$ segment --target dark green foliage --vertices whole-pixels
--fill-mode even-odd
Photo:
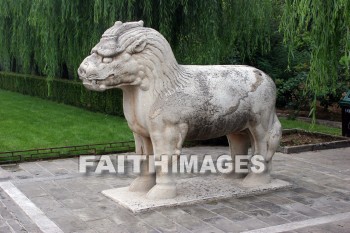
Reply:
[[[349,87],[350,47],[350,0],[284,0],[214,0],[210,1],[188,0],[22,0],[0,0],[0,71],[13,72],[46,76],[47,91],[41,81],[35,95],[48,96],[59,101],[99,111],[98,103],[105,101],[101,96],[110,96],[111,91],[105,94],[91,93],[80,89],[78,83],[66,89],[78,92],[70,95],[62,91],[63,83],[58,83],[53,77],[77,80],[77,69],[82,60],[89,54],[90,50],[99,40],[102,33],[116,21],[144,20],[146,26],[160,31],[170,43],[177,59],[182,64],[249,64],[262,69],[276,81],[279,95],[278,102],[280,107],[296,100],[290,96],[297,95],[307,103],[312,102],[314,113],[317,99],[321,101],[322,105],[327,106],[341,96],[342,88]],[[20,80],[8,85],[14,89],[30,94],[35,92],[27,87],[18,87],[23,82],[33,82]],[[108,102],[103,105],[106,112],[118,112],[116,105]],[[297,101],[290,106],[300,106]]]
[[[277,107],[286,107],[290,109],[299,110],[303,108],[304,107],[308,107],[308,99],[304,93],[304,85],[306,78],[306,73],[300,73],[296,76],[285,80],[280,79],[276,80],[277,92]]]
[[[83,58],[87,56],[92,48],[98,41],[103,31],[113,25],[115,21],[144,20],[145,26],[154,28],[160,31],[170,43],[180,63],[191,64],[218,64],[223,61],[236,50],[240,57],[250,57],[257,51],[269,51],[271,15],[273,4],[272,0],[199,1],[195,0],[90,0],[21,0],[20,2],[11,0],[0,0],[0,64],[0,70],[47,76],[49,80],[61,76],[72,79],[77,79],[76,71]],[[49,95],[55,91],[49,86]]]
[[[93,111],[106,113],[114,115],[123,116],[122,101],[122,92],[116,89],[103,92],[95,92],[87,90],[80,82],[62,80],[58,79],[52,79],[51,81],[52,91],[50,96],[48,96],[47,89],[47,82],[45,78],[28,75],[0,72],[0,88],[3,89],[18,92],[27,95],[35,96],[46,99],[87,109]]]
[[[46,80],[40,77],[19,74],[0,72],[0,88],[3,89],[21,93],[27,95],[36,96],[42,98],[47,98],[47,84]]]
[[[271,50],[266,55],[258,54],[256,55],[249,61],[251,65],[257,67],[267,73],[275,82],[277,89],[277,108],[287,108],[297,110],[308,107],[309,100],[309,96],[307,92],[305,92],[305,83],[309,68],[309,62],[310,56],[307,48],[300,46],[298,50],[295,50],[293,59],[288,57],[288,47],[283,44],[281,33],[276,32],[271,39]]]
[[[281,30],[284,34],[284,38],[289,47],[291,56],[293,55],[293,50],[298,47],[306,38],[311,53],[309,73],[306,84],[307,90],[313,94],[311,114],[315,117],[317,99],[330,93],[337,95],[336,91],[338,83],[344,81],[341,70],[345,68],[349,71],[350,65],[350,33],[349,29],[350,21],[350,0],[328,0],[324,1],[316,0],[287,0],[284,7],[284,11],[281,22]]]

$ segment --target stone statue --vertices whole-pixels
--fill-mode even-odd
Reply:
[[[250,143],[254,154],[258,154],[264,157],[266,166],[264,172],[258,174],[250,172],[244,175],[243,184],[248,186],[269,183],[272,157],[278,147],[281,136],[281,125],[275,113],[276,90],[275,85],[271,78],[263,72],[255,68],[242,65],[178,65],[168,41],[157,31],[151,28],[143,27],[143,21],[122,23],[118,20],[112,27],[105,31],[100,41],[91,51],[91,55],[85,58],[78,70],[79,76],[86,88],[96,91],[102,91],[114,88],[120,88],[123,92],[123,105],[125,117],[131,130],[134,134],[137,154],[154,156],[155,161],[159,160],[161,155],[180,155],[184,140],[197,140],[214,138],[226,135],[228,139],[233,161],[235,156],[247,154]],[[161,199],[172,198],[176,196],[176,189],[175,176],[158,170],[152,174],[148,172],[146,161],[142,165],[140,176],[130,185],[129,190],[148,192],[147,197],[151,199]]]

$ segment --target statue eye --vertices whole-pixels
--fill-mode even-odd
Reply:
[[[104,57],[102,60],[103,63],[109,63],[113,61],[113,58],[108,57]]]

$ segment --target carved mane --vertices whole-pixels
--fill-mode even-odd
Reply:
[[[150,79],[150,84],[154,86],[154,91],[156,95],[169,95],[173,93],[178,89],[182,89],[188,82],[188,76],[182,67],[178,64],[170,46],[166,39],[158,32],[151,28],[145,28],[142,21],[136,22],[121,23],[120,21],[117,21],[114,26],[110,28],[103,34],[102,38],[107,38],[105,39],[113,38],[117,40],[116,53],[117,54],[127,49],[136,43],[146,43],[145,48],[138,53],[134,53],[133,56],[138,62],[146,67],[146,75]]]

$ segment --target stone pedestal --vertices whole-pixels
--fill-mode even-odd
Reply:
[[[188,205],[220,200],[225,199],[242,197],[256,195],[265,193],[276,190],[288,189],[292,187],[290,183],[281,180],[275,179],[269,184],[265,185],[247,188],[242,186],[240,180],[236,180],[220,176],[216,176],[210,175],[178,180],[177,183],[177,195],[174,199],[156,200],[151,200],[146,197],[146,192],[130,192],[128,187],[116,188],[102,191],[103,194],[123,206],[135,213],[161,208]]]

